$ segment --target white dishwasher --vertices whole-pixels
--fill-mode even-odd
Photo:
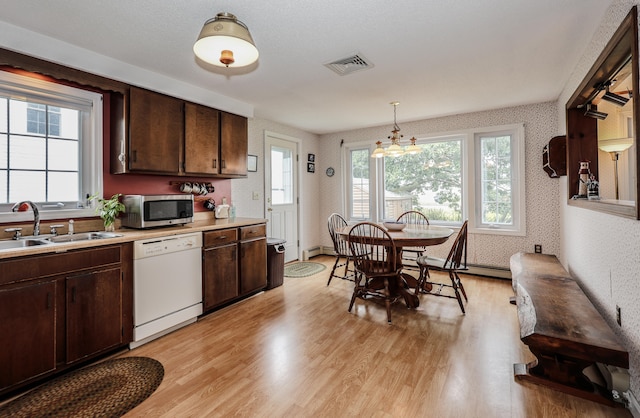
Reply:
[[[133,340],[129,348],[134,348],[196,321],[198,316],[203,313],[202,296],[202,234],[200,232],[134,241],[134,323]]]

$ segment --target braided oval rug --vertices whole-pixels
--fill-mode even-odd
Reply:
[[[161,363],[154,359],[145,357],[124,357],[105,361],[61,376],[5,404],[0,407],[0,417],[120,417],[138,405],[153,393],[161,383],[164,376],[164,369]]]
[[[284,277],[305,277],[313,275],[318,273],[326,269],[326,266],[320,263],[314,262],[305,261],[299,262],[292,263],[285,265],[284,270]]]

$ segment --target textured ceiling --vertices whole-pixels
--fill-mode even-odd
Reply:
[[[391,123],[394,118],[390,101],[399,101],[398,122],[553,100],[558,96],[611,1],[607,0],[384,0],[322,1],[286,0],[254,1],[97,0],[0,0],[0,21],[45,36],[43,43],[52,38],[114,59],[252,106],[256,116],[287,124],[314,133],[325,133]],[[246,70],[208,67],[194,59],[192,47],[204,22],[220,11],[232,12],[248,26],[260,52],[258,64]],[[372,69],[339,76],[325,67],[326,63],[354,54],[360,53],[375,65]],[[65,52],[58,42],[56,51],[43,45],[41,57],[56,56],[58,62],[64,62]],[[0,36],[0,46],[20,50],[20,38],[9,45]],[[83,57],[69,56],[69,61],[78,62]]]

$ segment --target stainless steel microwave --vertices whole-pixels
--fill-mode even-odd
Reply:
[[[177,194],[175,195],[125,195],[122,202],[125,206],[125,213],[122,219],[122,226],[132,228],[140,229],[174,225],[180,225],[193,222],[194,206],[194,197],[190,194]]]

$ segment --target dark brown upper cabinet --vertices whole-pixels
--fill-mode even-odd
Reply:
[[[221,127],[220,131],[221,143],[221,148],[220,152],[221,160],[220,174],[228,176],[247,176],[248,133],[247,118],[225,112],[220,112],[221,118]]]
[[[247,118],[132,86],[126,99],[112,95],[111,104],[112,119],[111,124],[111,173],[116,174],[132,173],[182,176],[232,178],[246,177],[247,171],[248,126]]]
[[[215,109],[191,103],[185,103],[185,132],[184,155],[184,170],[185,174],[201,175],[218,174],[220,165],[219,157],[219,111]]]
[[[635,5],[625,18],[566,105],[568,204],[630,218],[640,219],[638,164],[640,160],[640,147],[636,144],[639,137],[639,106],[635,106],[635,100],[638,96],[639,89],[638,52],[638,25],[637,8]],[[588,161],[590,171],[599,182],[600,200],[591,200],[580,196],[580,163],[584,161]],[[606,141],[627,143],[628,149],[616,153],[603,150]],[[617,97],[619,99],[617,104],[611,100]]]
[[[129,95],[129,140],[128,165],[130,171],[169,174],[175,174],[180,172],[181,150],[184,139],[184,124],[183,101],[175,98],[135,87],[131,87]]]

